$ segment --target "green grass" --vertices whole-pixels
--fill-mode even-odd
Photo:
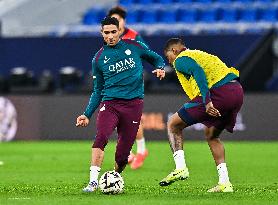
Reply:
[[[226,155],[230,178],[235,188],[235,193],[206,193],[206,190],[217,183],[217,172],[208,147],[205,142],[186,142],[185,147],[187,164],[190,171],[190,180],[177,182],[168,187],[159,187],[158,182],[170,172],[174,167],[172,156],[167,142],[148,142],[147,144],[150,154],[146,160],[143,168],[133,171],[128,167],[122,175],[125,181],[125,193],[118,195],[104,195],[99,192],[93,193],[82,193],[82,189],[88,182],[91,142],[70,142],[16,142],[0,144],[0,161],[4,161],[4,165],[0,166],[0,204],[52,204],[110,204],[117,205],[140,204],[144,205],[155,204],[171,205],[176,204],[196,204],[200,205],[207,204],[221,204],[225,205],[236,204],[278,204],[278,142],[230,142],[225,143]],[[110,142],[106,150],[105,160],[103,165],[102,172],[113,169],[114,159],[114,142]]]

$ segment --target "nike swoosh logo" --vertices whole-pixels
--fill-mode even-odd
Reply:
[[[134,124],[137,124],[139,122],[133,121]]]
[[[104,111],[105,109],[105,103],[102,108],[101,107],[100,111]]]
[[[181,173],[183,171],[181,171],[177,173],[173,173],[173,176],[175,176]]]
[[[104,63],[107,63],[110,59],[109,57],[108,59],[104,59]]]

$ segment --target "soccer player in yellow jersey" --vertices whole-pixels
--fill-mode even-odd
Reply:
[[[238,81],[239,77],[239,73],[234,67],[228,68],[218,57],[199,50],[191,50],[186,48],[184,42],[178,38],[173,38],[168,40],[165,46],[164,52],[169,62],[176,71],[179,80],[185,92],[191,100],[184,104],[169,120],[167,124],[168,134],[170,145],[172,150],[176,168],[166,177],[159,182],[160,186],[166,186],[178,180],[184,180],[189,178],[189,172],[185,160],[183,148],[183,140],[182,133],[183,129],[196,123],[201,123],[205,125],[205,136],[216,164],[219,177],[218,184],[207,192],[233,192],[233,187],[229,179],[227,167],[225,161],[225,154],[224,147],[220,140],[219,136],[224,129],[232,133],[236,121],[236,117],[243,103],[243,89]]]

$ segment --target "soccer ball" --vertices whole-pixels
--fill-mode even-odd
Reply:
[[[102,192],[102,193],[107,194],[117,194],[123,192],[124,185],[124,181],[120,174],[118,172],[114,171],[106,171],[100,178],[99,183],[99,187]]]

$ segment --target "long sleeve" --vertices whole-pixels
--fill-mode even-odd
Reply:
[[[155,52],[149,49],[145,44],[141,42],[136,42],[140,44],[141,56],[141,57],[156,68],[158,68],[162,69],[166,66],[165,65],[163,58]]]
[[[135,40],[143,43],[148,47],[148,46],[141,36],[139,35],[137,35],[135,39]]]
[[[93,91],[90,98],[89,102],[84,113],[84,115],[88,117],[90,119],[92,115],[98,107],[100,103],[102,98],[101,94],[103,89],[104,83],[102,72],[101,72],[96,64],[96,59],[94,58],[92,62],[93,78]]]
[[[187,75],[192,75],[194,78],[198,86],[202,96],[203,102],[205,104],[206,104],[211,101],[210,96],[210,92],[208,87],[208,83],[204,72],[202,68],[198,65],[196,61],[189,57],[188,57],[182,56],[184,57],[180,57],[175,60],[175,68],[180,72]]]

